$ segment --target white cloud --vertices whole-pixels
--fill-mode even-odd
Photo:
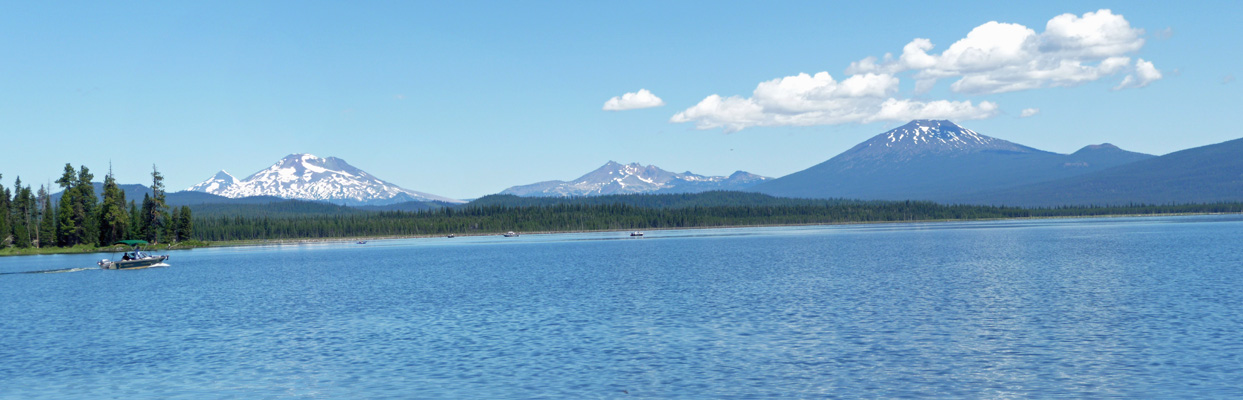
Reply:
[[[1024,118],[1033,116],[1039,113],[1041,111],[1037,108],[1026,108],[1022,110],[1021,109],[1020,117]]]
[[[1066,87],[1094,81],[1119,73],[1129,67],[1130,59],[1124,55],[1140,50],[1145,42],[1143,29],[1133,28],[1124,17],[1104,9],[1079,16],[1067,13],[1048,20],[1043,34],[1022,25],[992,21],[978,26],[939,54],[928,54],[935,47],[928,39],[916,38],[904,46],[902,55],[895,59],[891,55],[882,61],[869,57],[851,64],[847,73],[874,72],[892,74],[915,70],[915,78],[924,81],[917,85],[916,93],[928,92],[932,85],[928,80],[942,78],[959,78],[950,85],[952,91],[968,94],[991,94],[1051,87]],[[1128,82],[1124,87],[1141,87]],[[1139,82],[1141,78],[1130,78],[1133,82]]]
[[[665,105],[664,101],[645,89],[641,89],[637,92],[626,93],[621,96],[614,97],[605,102],[603,106],[603,110],[610,111],[617,111],[637,109],[657,107]]]
[[[1132,28],[1123,16],[1112,14],[1111,10],[1103,9],[1096,12],[1089,12],[1080,17],[1068,13],[1052,18],[1046,25],[1046,30],[1041,39],[1040,46],[1042,52],[1093,59],[1102,59],[1136,51],[1145,44],[1143,29]]]
[[[1146,61],[1142,59],[1138,59],[1133,74],[1128,74],[1119,85],[1114,88],[1116,90],[1127,88],[1142,88],[1154,81],[1162,78],[1162,73],[1156,69],[1153,63]]]
[[[1152,62],[1139,59],[1133,63],[1131,56],[1145,45],[1144,30],[1132,27],[1123,16],[1102,9],[1080,15],[1062,14],[1048,20],[1042,33],[1020,24],[991,21],[978,26],[940,53],[933,52],[935,45],[927,38],[916,38],[906,44],[899,55],[870,56],[850,64],[846,70],[847,77],[838,82],[827,72],[789,76],[759,83],[750,97],[712,95],[673,116],[670,121],[676,123],[694,122],[697,129],[721,128],[728,132],[759,126],[802,126],[932,118],[962,120],[990,118],[999,114],[998,104],[988,101],[915,100],[899,94],[901,75],[915,79],[913,95],[928,94],[940,80],[949,80],[951,91],[968,95],[984,95],[1054,87],[1071,87],[1127,73],[1115,89],[1143,87],[1163,77]],[[1023,118],[1035,115],[1040,110],[1029,108],[1021,111]]]
[[[871,74],[853,75],[839,82],[835,80],[825,71],[814,75],[802,74],[761,82],[749,97],[711,95],[694,106],[674,115],[669,121],[676,123],[694,122],[697,129],[723,128],[727,133],[758,126],[803,126],[882,121],[903,121],[913,119],[945,119],[966,120],[987,118],[997,114],[997,105],[988,101],[976,105],[969,101],[918,101],[891,97],[898,89],[898,78],[885,74]]]
[[[925,102],[910,100],[900,100],[889,98],[882,103],[878,112],[861,122],[888,121],[904,121],[916,119],[930,119],[969,120],[990,118],[998,113],[998,107],[995,103],[983,101],[977,106],[968,101],[953,101],[941,100]]]

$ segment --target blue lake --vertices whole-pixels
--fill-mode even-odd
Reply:
[[[1157,218],[1119,218],[654,231],[634,240],[622,232],[606,233],[443,238],[171,251],[170,267],[130,271],[85,270],[76,272],[25,274],[15,272],[90,267],[103,255],[0,257],[0,398],[534,398],[973,397],[1243,397],[1243,215]]]

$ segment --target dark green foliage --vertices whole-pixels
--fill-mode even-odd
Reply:
[[[99,208],[98,218],[99,224],[99,244],[108,245],[127,238],[129,231],[130,218],[127,211],[124,192],[120,190],[111,172],[105,178],[103,190],[103,200]]]
[[[134,200],[130,200],[129,205],[129,215],[131,219],[129,226],[129,233],[126,235],[127,239],[139,238],[143,237],[143,222],[144,220],[143,215],[140,211],[137,204]]]
[[[6,247],[11,243],[12,239],[11,235],[12,229],[10,222],[11,221],[10,210],[10,195],[7,189],[0,183],[0,248]]]
[[[14,188],[14,195],[10,203],[12,234],[13,245],[20,248],[24,248],[32,246],[32,224],[36,222],[37,212],[36,205],[30,187],[23,186],[19,176],[16,180]]]
[[[180,242],[188,240],[193,236],[194,230],[194,226],[191,208],[187,206],[182,206],[175,209],[173,219],[175,228],[173,237],[175,241]]]
[[[38,201],[42,210],[40,213],[40,220],[37,240],[39,247],[54,246],[56,243],[56,220],[55,215],[51,206],[51,198],[46,188],[41,186]]]
[[[163,176],[159,172],[157,168],[153,164],[153,170],[152,175],[153,181],[152,188],[152,195],[144,198],[143,211],[144,215],[143,230],[144,239],[150,242],[155,243],[165,242],[169,240],[171,229],[165,196],[163,181]]]
[[[155,207],[155,204],[150,195],[144,195],[142,203],[142,208],[140,214],[142,216],[137,233],[137,237],[152,243],[155,239],[155,231],[152,227],[152,221],[154,216],[156,215],[154,211]]]
[[[70,163],[66,163],[62,177],[55,182],[62,188],[62,195],[58,203],[57,216],[57,244],[62,247],[72,246],[76,244],[80,243],[80,237],[74,236],[79,227],[74,219],[74,209],[77,202],[76,198],[79,193],[75,190],[71,190],[75,181],[75,171]]]
[[[1020,208],[937,204],[929,202],[857,202],[839,201],[814,204],[766,206],[695,206],[674,208],[640,207],[627,204],[559,204],[544,206],[513,207],[496,205],[449,208],[417,212],[386,212],[276,217],[266,216],[228,216],[198,217],[195,222],[195,238],[201,240],[240,240],[374,236],[390,236],[490,233],[510,231],[632,230],[636,229],[710,227],[782,224],[812,224],[933,220],[958,220],[1035,217],[1052,217],[1209,212],[1243,212],[1243,203],[1165,206],[1139,205],[1120,207],[1027,209]]]
[[[98,220],[96,217],[97,199],[92,182],[94,175],[90,173],[88,168],[84,166],[80,166],[75,187],[79,191],[77,200],[78,204],[75,208],[75,220],[80,221],[82,243],[89,244],[93,244],[97,242],[99,229]]]
[[[56,182],[62,187],[63,191],[57,210],[57,244],[64,247],[82,244],[94,244],[98,238],[98,220],[95,214],[96,199],[92,182],[93,176],[85,166],[81,166],[79,170],[75,172],[71,165],[67,163],[62,176]]]

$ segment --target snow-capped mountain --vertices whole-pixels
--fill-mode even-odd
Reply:
[[[238,179],[222,169],[217,174],[205,181],[186,189],[188,191],[210,193],[220,193],[225,192],[238,184]]]
[[[644,166],[638,163],[624,164],[610,161],[603,166],[572,181],[548,181],[508,188],[500,193],[528,197],[562,197],[644,193],[693,193],[714,190],[739,190],[747,188],[770,178],[739,171],[729,176],[702,176],[690,172],[678,173],[669,172],[652,165]]]
[[[1064,178],[1105,169],[1153,157],[1149,155],[1125,151],[1111,145],[1090,146],[1076,153],[1068,155],[1045,151],[984,135],[945,120],[914,120],[902,126],[877,135],[826,161],[804,170],[756,186],[751,190],[776,196],[797,197],[873,199],[884,200],[927,200],[951,202],[974,202],[980,199],[968,194]]]
[[[441,196],[405,189],[375,177],[335,157],[320,158],[310,154],[291,154],[266,169],[239,180],[224,171],[219,172],[209,179],[185,190],[209,193],[230,198],[261,196],[273,196],[282,198],[321,201],[351,205],[381,205],[412,201],[438,201],[462,204],[462,201]]]
[[[1020,145],[1001,139],[983,135],[947,120],[914,120],[902,126],[873,137],[836,157],[844,160],[877,160],[882,159],[888,162],[908,160],[918,156],[933,154],[952,156],[988,151],[1014,153],[1051,153]]]

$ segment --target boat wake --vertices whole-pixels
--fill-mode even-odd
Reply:
[[[88,268],[67,268],[63,269],[43,270],[32,271],[10,272],[0,273],[0,275],[23,274],[42,274],[61,273],[76,272],[88,270],[97,270],[101,268],[95,267],[90,267]]]
[[[150,266],[151,268],[158,267],[168,267],[171,265],[164,263],[158,263]]]

